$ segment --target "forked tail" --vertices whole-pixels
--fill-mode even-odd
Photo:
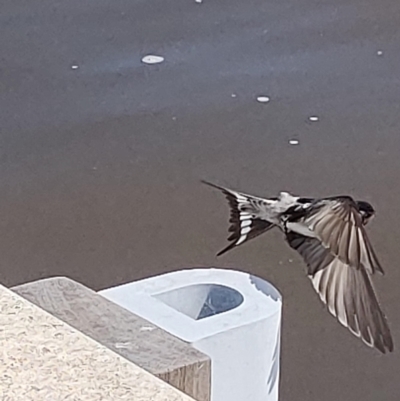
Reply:
[[[227,199],[230,207],[230,224],[229,231],[232,234],[228,237],[229,245],[218,253],[217,256],[221,255],[237,246],[242,244],[264,233],[274,227],[274,224],[268,222],[258,217],[260,214],[260,203],[266,201],[260,198],[231,190],[211,183],[203,180],[202,182],[223,192]]]

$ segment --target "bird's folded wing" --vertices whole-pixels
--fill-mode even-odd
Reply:
[[[332,255],[317,239],[306,237],[292,232],[287,234],[287,239],[291,247],[298,251],[305,261],[308,267],[308,275],[315,289],[332,314],[348,329],[370,346],[378,349],[382,352],[393,351],[393,340],[385,316],[381,310],[369,276],[364,268],[355,269]]]
[[[223,192],[229,202],[230,210],[230,224],[229,231],[231,234],[227,240],[231,242],[227,247],[220,251],[217,255],[218,256],[245,242],[258,236],[274,227],[274,225],[258,217],[262,214],[263,206],[265,208],[267,200],[235,191],[204,181],[202,182],[215,188]]]
[[[324,200],[322,205],[316,211],[305,218],[304,223],[320,240],[325,247],[329,249],[331,253],[339,258],[344,263],[358,269],[362,266],[366,269],[369,274],[373,274],[376,270],[383,274],[383,270],[372,247],[364,227],[361,216],[354,201],[350,198],[344,197],[340,197],[330,200]]]

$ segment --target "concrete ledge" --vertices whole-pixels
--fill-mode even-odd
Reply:
[[[189,344],[173,336],[147,321],[106,299],[100,295],[80,284],[64,277],[59,277],[41,280],[12,288],[15,292],[71,326],[132,362],[167,382],[198,401],[210,401],[211,362],[209,357],[195,349]]]
[[[5,401],[17,400],[32,401],[58,401],[65,400],[78,401],[120,400],[143,401],[193,401],[191,398],[102,345],[7,289],[0,285],[0,348],[0,400]]]

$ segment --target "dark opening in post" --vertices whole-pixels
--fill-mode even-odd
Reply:
[[[229,311],[237,307],[243,303],[244,298],[238,291],[227,286],[215,284],[195,284],[159,294],[153,296],[167,305],[193,319],[198,320]]]

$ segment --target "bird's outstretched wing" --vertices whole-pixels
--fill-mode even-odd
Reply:
[[[370,275],[377,271],[383,274],[383,270],[373,249],[364,227],[362,218],[356,204],[352,198],[344,196],[321,200],[316,203],[309,214],[305,216],[301,224],[303,224],[312,231],[325,247],[343,263],[357,269],[364,268]]]
[[[274,225],[260,218],[263,208],[268,207],[267,200],[231,190],[227,188],[221,187],[203,180],[202,182],[223,192],[229,202],[230,210],[230,224],[229,231],[232,234],[227,238],[231,243],[216,255],[219,256],[235,247],[248,241],[260,235],[274,227]]]
[[[356,269],[335,256],[316,238],[310,238],[290,231],[286,237],[290,246],[302,256],[308,267],[308,275],[321,300],[326,304],[330,312],[346,327],[354,334],[359,337],[368,345],[376,348],[384,353],[393,351],[393,340],[385,317],[380,307],[368,274],[363,265]]]

